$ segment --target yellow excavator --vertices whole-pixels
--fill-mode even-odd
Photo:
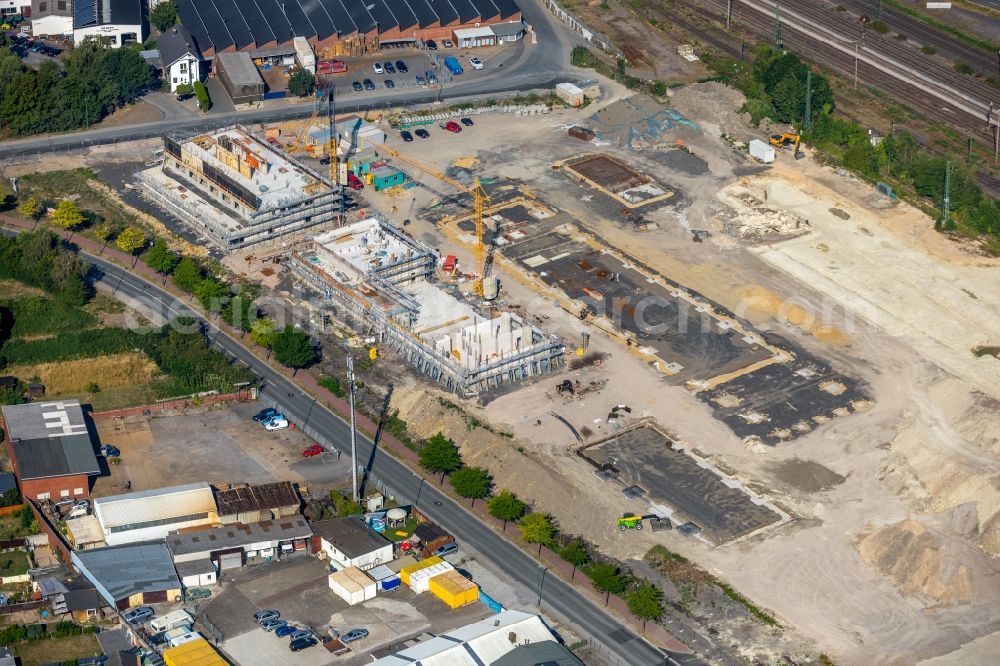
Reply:
[[[772,135],[769,140],[770,144],[779,148],[785,148],[789,146],[793,146],[794,159],[798,159],[802,156],[799,150],[799,147],[801,139],[800,135],[787,132],[777,135]]]

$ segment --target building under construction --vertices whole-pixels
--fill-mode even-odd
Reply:
[[[437,253],[413,240],[385,221],[370,218],[323,233],[297,246],[290,252],[291,266],[306,281],[325,292],[366,335],[374,335],[381,346],[392,348],[427,377],[462,395],[470,395],[552,371],[563,362],[564,347],[557,337],[548,335],[507,311],[494,318],[480,316],[474,308],[432,282],[439,259]]]
[[[331,225],[339,219],[343,204],[340,188],[324,177],[258,137],[242,126],[236,125],[181,141],[165,136],[163,163],[139,174],[145,193],[159,205],[176,216],[198,233],[226,252],[264,243],[286,242],[308,230]]]

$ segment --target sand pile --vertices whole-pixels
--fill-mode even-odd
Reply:
[[[975,507],[975,529],[965,535],[991,555],[1000,555],[1000,490],[994,480],[1000,475],[1000,462],[997,451],[1000,440],[1000,422],[996,418],[996,401],[968,388],[961,380],[950,378],[931,386],[928,393],[915,395],[914,404],[890,446],[891,453],[882,464],[880,476],[891,490],[907,502],[913,510],[939,513],[967,504]]]
[[[857,548],[863,560],[881,574],[888,577],[906,593],[928,595],[944,605],[955,605],[973,601],[973,578],[968,566],[958,563],[959,552],[947,544],[916,520],[908,519],[877,530],[863,537]]]

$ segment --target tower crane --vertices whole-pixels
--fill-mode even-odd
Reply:
[[[485,297],[485,282],[489,275],[492,265],[495,246],[496,232],[491,237],[491,241],[488,248],[484,240],[485,233],[484,224],[484,215],[487,215],[491,202],[490,196],[482,185],[480,179],[476,177],[471,188],[447,176],[439,170],[411,158],[383,144],[374,144],[379,150],[392,156],[473,197],[475,205],[475,227],[476,239],[475,250],[477,267],[480,271],[480,275],[474,284],[474,292],[481,297]]]

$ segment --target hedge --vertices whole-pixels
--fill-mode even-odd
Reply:
[[[199,81],[195,81],[193,85],[194,91],[198,100],[199,107],[203,112],[207,112],[211,107],[211,101],[208,93],[203,83]]]

